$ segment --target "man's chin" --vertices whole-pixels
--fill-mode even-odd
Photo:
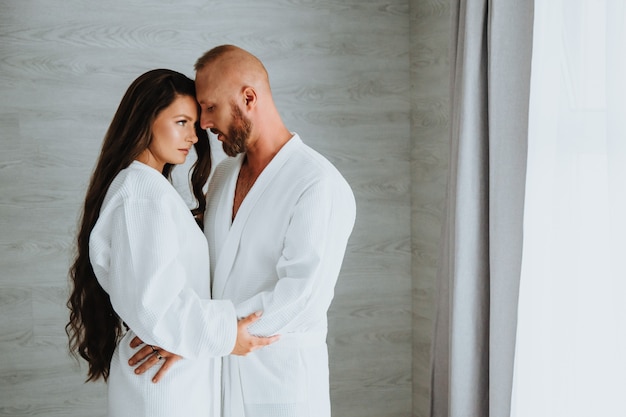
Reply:
[[[225,154],[230,157],[234,157],[241,153],[229,146],[228,147],[225,143],[221,144],[223,145],[222,147]]]

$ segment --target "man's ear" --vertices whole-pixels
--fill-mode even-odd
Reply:
[[[243,91],[244,103],[244,105],[248,108],[249,108],[253,107],[256,103],[257,98],[256,91],[251,87],[245,87]]]

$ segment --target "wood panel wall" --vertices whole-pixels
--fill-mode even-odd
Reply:
[[[421,79],[419,57],[424,51],[409,26],[421,20],[423,29],[429,16],[409,13],[418,6],[442,3],[422,0],[315,0],[168,1],[0,0],[0,416],[105,416],[106,392],[103,383],[84,383],[86,368],[68,356],[64,328],[68,313],[65,304],[68,292],[67,271],[71,259],[80,205],[103,136],[124,91],[134,78],[150,68],[168,67],[193,76],[192,64],[203,51],[222,43],[238,44],[259,56],[267,66],[277,103],[288,127],[332,161],[352,184],[357,200],[357,221],[330,311],[331,394],[334,417],[369,417],[421,415],[427,410],[428,344],[430,339],[429,302],[437,222],[442,165],[428,156],[429,142],[436,158],[441,157],[442,129],[431,129],[430,136],[418,135],[419,147],[411,144],[412,131],[422,128],[444,103],[435,97],[441,90],[412,103],[413,86]],[[427,56],[429,70],[437,70],[437,53]],[[431,214],[435,219],[422,238],[411,235],[423,231]],[[416,191],[411,175],[421,184]],[[411,193],[423,202],[412,202]]]
[[[413,326],[412,383],[413,417],[430,417],[432,330],[435,318],[436,279],[440,263],[440,245],[446,193],[449,152],[449,75],[450,5],[448,0],[415,0],[411,2],[410,21],[410,74],[412,82],[411,95],[411,122],[412,152],[411,161],[412,253],[413,307],[412,312]]]

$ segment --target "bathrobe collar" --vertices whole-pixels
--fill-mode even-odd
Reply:
[[[215,235],[215,244],[222,247],[213,249],[218,256],[213,277],[213,298],[219,298],[223,295],[238,249],[243,231],[248,220],[256,204],[259,199],[294,151],[302,142],[298,134],[293,134],[292,138],[283,146],[261,173],[244,199],[239,208],[234,220],[231,221],[235,190],[238,176],[244,159],[244,155],[238,155],[238,168],[233,171],[231,176],[227,178],[228,184],[224,193],[220,195],[216,214]]]

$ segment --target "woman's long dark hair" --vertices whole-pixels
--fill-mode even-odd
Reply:
[[[119,172],[129,166],[148,146],[152,138],[152,125],[158,114],[167,107],[179,96],[190,96],[195,98],[195,86],[193,80],[180,73],[165,69],[157,69],[145,73],[136,79],[127,90],[115,114],[104,139],[101,152],[90,180],[80,221],[75,259],[69,271],[70,280],[73,286],[67,305],[70,310],[69,321],[66,326],[70,351],[75,356],[79,355],[89,363],[88,381],[95,381],[102,377],[106,381],[109,375],[111,358],[122,332],[122,322],[113,309],[108,295],[98,283],[89,258],[89,240],[91,232],[98,219],[102,204],[110,185]],[[193,193],[199,205],[192,212],[200,225],[206,204],[203,188],[211,171],[211,157],[207,132],[199,127],[199,121],[195,126],[198,139],[195,148],[198,158],[194,165],[191,180]],[[169,176],[171,165],[166,165],[162,174]]]

